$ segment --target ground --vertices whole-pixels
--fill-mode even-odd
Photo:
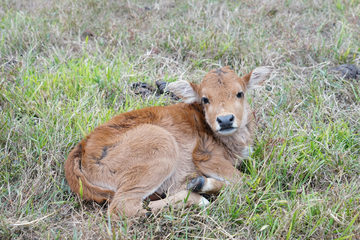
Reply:
[[[180,238],[235,239],[360,239],[359,199],[360,141],[360,80],[335,78],[330,69],[341,64],[360,65],[360,0],[250,0],[228,1],[201,0],[168,1],[54,0],[1,0],[0,6],[0,239],[176,239]],[[148,106],[172,104],[167,96],[137,95],[131,90],[131,83],[142,82],[155,86],[157,80],[170,82],[182,79],[199,83],[206,72],[227,65],[241,75],[259,66],[274,65],[275,71],[263,88],[247,95],[254,110],[256,125],[254,152],[241,169],[247,180],[226,189],[205,208],[197,206],[188,209],[168,210],[149,218],[125,219],[118,222],[110,222],[106,214],[107,204],[84,203],[69,190],[64,174],[64,163],[70,150],[87,134],[116,114]]]

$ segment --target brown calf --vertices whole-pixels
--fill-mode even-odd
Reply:
[[[72,190],[78,194],[81,188],[84,199],[102,202],[106,200],[110,201],[109,212],[128,216],[143,215],[147,212],[142,207],[142,201],[155,193],[160,195],[166,193],[168,197],[162,200],[150,202],[149,207],[154,211],[159,210],[169,204],[175,206],[188,196],[187,205],[196,204],[205,205],[209,202],[198,193],[216,193],[226,184],[238,181],[242,175],[234,166],[238,165],[240,160],[249,156],[252,143],[253,126],[251,110],[247,102],[245,95],[247,91],[261,86],[271,73],[272,67],[259,67],[243,77],[239,77],[227,67],[208,72],[201,83],[197,85],[186,81],[179,81],[169,84],[168,89],[176,95],[182,98],[184,103],[162,107],[151,107],[124,113],[114,117],[106,123],[98,127],[72,150],[65,164],[65,171],[67,180]]]

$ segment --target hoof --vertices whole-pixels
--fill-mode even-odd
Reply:
[[[202,176],[198,177],[194,179],[193,179],[187,184],[187,188],[188,190],[192,190],[194,192],[199,192],[201,190],[205,183],[205,178]]]

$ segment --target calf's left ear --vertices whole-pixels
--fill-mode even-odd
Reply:
[[[178,80],[180,81],[173,82],[168,85],[167,88],[170,92],[174,93],[175,95],[183,100],[183,102],[190,104],[196,102],[198,99],[198,93],[197,95],[198,90],[198,86],[195,84],[182,80]]]
[[[261,87],[266,79],[268,79],[268,78],[273,70],[273,67],[269,66],[265,66],[263,67],[259,67],[255,69],[251,72],[244,76],[245,83],[247,84],[247,89],[250,90],[252,90]]]

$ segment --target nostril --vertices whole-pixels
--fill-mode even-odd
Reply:
[[[231,115],[231,119],[230,117],[229,121],[232,122],[234,121],[234,115]]]
[[[219,117],[217,117],[217,121],[220,125],[222,122]]]

